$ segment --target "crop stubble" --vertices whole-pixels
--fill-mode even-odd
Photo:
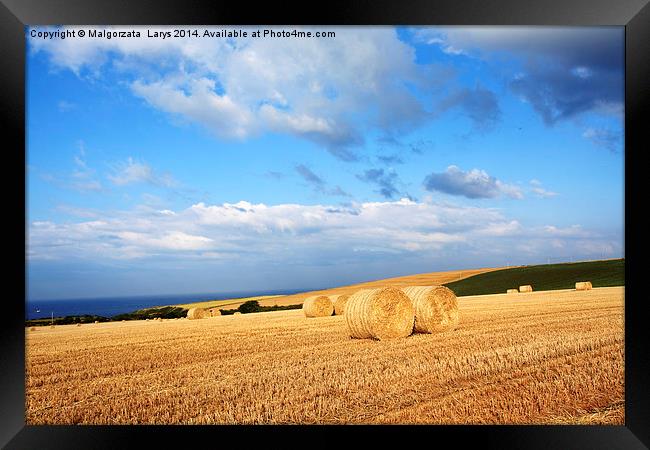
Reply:
[[[194,424],[313,423],[535,423],[624,424],[624,288],[599,288],[587,291],[556,291],[458,298],[461,321],[456,330],[434,334],[415,334],[407,338],[384,341],[350,339],[343,315],[308,319],[298,310],[215,317],[210,320],[133,321],[44,328],[34,332],[26,331],[26,390],[27,424]]]

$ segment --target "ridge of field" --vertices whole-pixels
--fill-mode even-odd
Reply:
[[[603,424],[621,425],[625,423],[624,368],[624,287],[605,287],[584,291],[568,290],[458,297],[461,321],[455,330],[383,341],[350,338],[343,315],[308,319],[300,310],[222,316],[198,320],[131,321],[49,327],[26,332],[26,424],[84,424],[548,424]]]
[[[212,300],[173,305],[169,305],[187,309],[199,307],[200,308],[206,308],[229,306],[235,305],[239,305],[247,301],[260,301],[283,296],[281,295],[268,295],[266,296],[259,296],[239,298],[234,299],[216,300]],[[146,308],[150,309],[161,308],[159,307]]]
[[[544,291],[566,289],[574,289],[577,281],[591,281],[593,287],[600,287],[623,286],[625,282],[625,259],[619,259],[527,266],[501,269],[475,275],[462,280],[445,283],[447,287],[454,291],[457,296],[463,296],[505,293],[507,289],[514,289],[524,285],[531,285],[534,290]]]
[[[207,301],[175,305],[169,305],[186,308],[199,307],[208,308],[228,306],[234,309],[246,301],[257,300],[261,306],[284,306],[303,303],[306,298],[313,295],[330,295],[351,294],[360,289],[369,289],[386,286],[394,286],[399,288],[408,286],[427,285],[440,285],[455,280],[459,280],[490,271],[501,270],[501,268],[479,268],[477,269],[456,270],[441,272],[432,272],[364,282],[351,285],[287,295],[279,295],[232,299]]]

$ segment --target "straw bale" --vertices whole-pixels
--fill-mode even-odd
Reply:
[[[331,316],[334,312],[334,306],[331,299],[327,296],[323,295],[316,295],[308,297],[304,300],[302,309],[306,317],[318,317]]]
[[[415,320],[414,331],[421,333],[432,333],[455,329],[459,322],[460,317],[458,307],[458,302],[456,296],[452,290],[444,286],[439,286],[413,286],[402,288],[402,290],[410,299],[413,305],[415,313]]]
[[[208,317],[209,317],[209,312],[203,308],[199,308],[195,307],[196,308],[191,308],[189,309],[187,314],[187,318],[191,320],[198,319],[202,319]]]
[[[350,296],[351,295],[345,294],[338,295],[333,295],[329,296],[334,306],[334,315],[344,315],[345,311],[346,304]]]
[[[346,304],[344,315],[350,336],[354,338],[371,338],[380,340],[410,336],[413,331],[415,316],[414,308],[408,296],[397,288],[389,286],[384,288],[364,289],[356,292],[350,296]]]

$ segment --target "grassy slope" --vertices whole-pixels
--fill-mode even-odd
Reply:
[[[451,289],[459,296],[505,293],[507,289],[516,288],[522,285],[532,285],[534,291],[565,289],[574,289],[576,281],[591,281],[594,287],[620,286],[624,285],[624,259],[611,260],[529,266],[501,270],[480,274],[458,281],[444,284]]]

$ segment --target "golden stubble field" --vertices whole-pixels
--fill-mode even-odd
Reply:
[[[257,300],[261,306],[271,306],[276,305],[283,306],[297,304],[302,304],[306,297],[317,295],[332,295],[351,294],[361,289],[370,289],[387,286],[392,286],[399,288],[421,285],[439,285],[466,278],[482,273],[504,269],[497,267],[495,268],[483,268],[424,273],[371,281],[320,290],[304,292],[288,295],[280,295],[257,297],[250,297],[242,299],[215,300],[175,305],[186,308],[197,307],[207,308],[218,307],[225,307],[229,309],[235,309],[247,300]]]
[[[490,295],[459,298],[461,321],[457,330],[433,335],[419,334],[390,341],[349,339],[343,316],[306,319],[300,309],[195,320],[141,321],[48,327],[26,332],[26,419],[28,424],[345,424],[357,423],[486,424],[624,424],[624,287],[578,291],[567,290],[508,295]]]

